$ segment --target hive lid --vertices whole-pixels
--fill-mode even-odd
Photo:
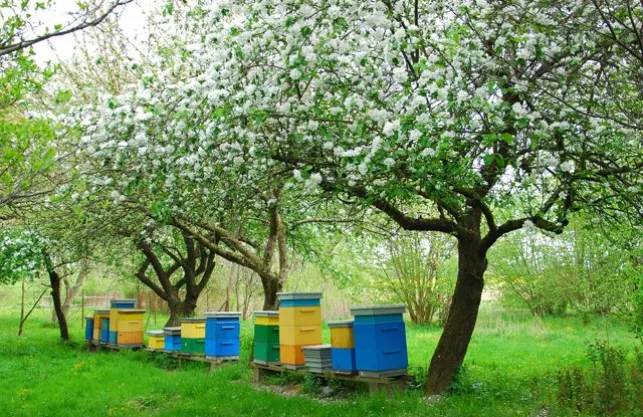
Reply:
[[[288,293],[281,292],[277,293],[279,300],[300,300],[321,299],[322,297],[322,292],[292,292]]]
[[[206,318],[237,318],[241,317],[242,312],[206,312],[205,315]]]
[[[351,307],[350,310],[352,315],[357,316],[389,315],[403,314],[405,311],[405,305],[390,305],[388,306],[365,306]]]
[[[304,350],[316,350],[314,351],[321,350],[332,349],[332,345],[328,344],[324,345],[320,345],[304,346],[301,348]]]
[[[110,313],[110,309],[95,309],[94,312],[96,314],[106,314]]]
[[[85,319],[89,319],[93,320],[95,318],[92,316],[85,316]]]
[[[189,318],[185,317],[187,318],[181,318],[180,320],[183,324],[183,322],[190,323],[194,323],[205,322],[206,319],[204,317],[200,317],[196,318],[197,317]]]
[[[279,312],[277,311],[254,311],[253,313],[254,317],[274,317],[278,318],[279,316]]]
[[[118,313],[121,314],[137,314],[144,313],[147,311],[144,309],[117,309]]]
[[[181,328],[179,327],[165,327],[163,330],[164,333],[176,333],[180,334],[181,332]]]
[[[152,331],[147,331],[147,334],[153,336],[159,336],[164,334],[164,330],[150,330]]]
[[[350,319],[351,320],[345,320],[329,322],[327,323],[329,328],[346,328],[353,327],[354,325],[354,320]]]
[[[136,299],[112,299],[111,298],[110,303],[135,303],[136,301]]]

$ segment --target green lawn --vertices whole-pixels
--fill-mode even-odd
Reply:
[[[392,398],[358,392],[323,400],[313,395],[299,394],[297,390],[309,386],[305,383],[291,389],[280,387],[290,381],[278,377],[263,386],[253,386],[247,360],[252,330],[250,322],[243,325],[243,361],[209,372],[200,364],[194,363],[179,370],[174,369],[173,360],[140,352],[112,352],[90,353],[84,348],[79,321],[74,319],[73,336],[75,342],[70,345],[59,342],[56,328],[48,324],[45,316],[36,316],[27,323],[27,334],[21,337],[16,337],[17,319],[5,312],[0,318],[0,416],[236,416],[343,416],[536,416],[546,406],[550,415],[559,415],[548,404],[553,382],[552,375],[558,368],[574,364],[588,365],[585,353],[587,344],[597,338],[608,338],[615,344],[631,347],[636,343],[625,328],[610,321],[597,319],[586,326],[577,318],[548,319],[540,323],[522,312],[512,313],[484,309],[466,360],[466,370],[451,397],[430,401],[422,398],[421,392],[412,390]],[[439,329],[408,325],[407,338],[412,372],[422,375],[439,336]]]

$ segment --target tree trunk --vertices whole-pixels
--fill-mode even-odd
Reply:
[[[456,285],[447,320],[444,329],[430,363],[426,383],[425,392],[430,395],[443,393],[450,385],[458,369],[462,365],[476,322],[484,284],[483,276],[487,263],[486,256],[481,249],[480,240],[475,238],[461,237],[458,243],[458,249],[459,267]]]
[[[69,340],[69,334],[67,322],[62,306],[61,295],[60,286],[61,288],[61,276],[54,270],[52,269],[48,271],[51,287],[51,292],[53,303],[54,310],[57,318],[60,331],[61,338],[64,340]]]
[[[180,319],[185,317],[189,317],[193,316],[196,308],[196,300],[191,300],[186,294],[186,300],[182,301],[178,300],[168,303],[170,310],[170,316],[165,326],[166,327],[176,326],[180,326]]]
[[[69,312],[72,303],[78,293],[78,292],[84,283],[89,271],[88,263],[86,259],[81,259],[80,265],[75,282],[70,286],[66,285],[65,297],[62,308],[63,313],[66,317]],[[54,316],[52,320],[55,325],[57,322],[57,317],[54,313]]]
[[[277,293],[282,291],[283,284],[279,280],[272,277],[262,277],[262,283],[264,291],[264,299],[263,310],[267,311],[279,309],[279,301],[277,295]]]

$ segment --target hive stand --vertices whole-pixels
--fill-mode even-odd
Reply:
[[[211,371],[215,369],[225,363],[232,362],[238,362],[239,358],[238,356],[232,357],[208,357],[186,353],[164,350],[146,348],[145,350],[149,352],[158,353],[162,353],[173,358],[178,359],[180,369],[183,365],[183,361],[188,361],[205,363],[209,363]]]
[[[415,379],[408,374],[396,377],[384,378],[378,378],[366,377],[354,374],[331,372],[326,373],[313,373],[315,377],[326,379],[336,379],[363,383],[368,385],[370,393],[381,392],[394,393],[392,392],[401,391],[407,388],[407,383]],[[258,383],[265,377],[272,374],[284,372],[288,372],[302,375],[311,373],[305,370],[290,370],[278,365],[267,365],[252,363],[251,366],[253,370],[254,381]]]
[[[129,350],[138,350],[143,348],[143,346],[134,345],[132,346],[120,346],[92,340],[93,341],[86,341],[86,343],[88,350],[93,352],[95,351],[99,351],[104,349],[112,351]]]

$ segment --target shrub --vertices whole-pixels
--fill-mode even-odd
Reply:
[[[624,348],[610,345],[607,340],[598,340],[589,345],[587,355],[593,366],[586,372],[581,367],[574,366],[560,370],[556,375],[557,389],[555,395],[555,401],[559,409],[576,414],[590,414],[600,416],[613,416],[640,415],[643,403],[643,391],[641,387],[643,382],[643,355],[639,350],[635,350],[635,358],[633,362],[627,362],[627,352]]]

